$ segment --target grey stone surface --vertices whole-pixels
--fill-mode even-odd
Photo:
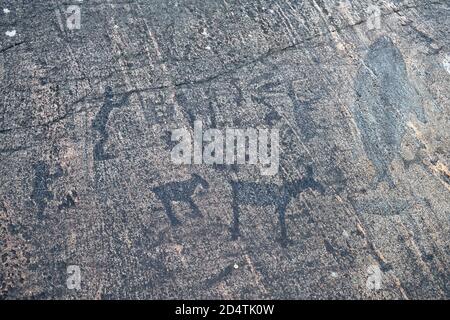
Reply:
[[[448,1],[369,1],[187,0],[87,1],[81,2],[0,0],[0,299],[166,299],[179,298],[344,299],[449,299],[450,232],[449,110],[450,66]],[[280,174],[263,177],[256,166],[174,165],[170,160],[170,130],[181,127],[192,128],[194,120],[202,120],[206,128],[247,127],[268,127],[280,129]],[[66,23],[68,5],[77,3],[81,10],[80,29],[69,29]],[[81,290],[67,288],[67,266],[81,267]],[[374,266],[381,269],[381,288],[373,291],[366,283]],[[372,3],[381,9],[380,28],[374,27],[367,9]]]

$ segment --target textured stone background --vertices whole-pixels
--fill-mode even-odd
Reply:
[[[328,298],[409,299],[450,298],[450,243],[449,100],[450,70],[448,1],[377,1],[382,13],[380,29],[368,30],[366,10],[371,1],[360,0],[341,3],[329,0],[286,1],[264,0],[213,0],[63,1],[0,0],[0,298],[93,298],[97,299],[138,298],[255,298],[318,299]],[[278,176],[261,176],[257,166],[177,166],[170,163],[170,129],[191,126],[195,118],[211,128],[267,126],[280,129],[282,150]],[[276,206],[280,200],[273,197],[273,206],[260,206],[244,194],[233,204],[232,184],[242,180],[262,187],[268,184],[281,186],[306,178],[311,167],[311,178],[325,190],[307,187],[293,195],[286,209],[286,239],[282,237]],[[195,173],[208,182],[209,188],[192,189],[192,198],[202,216],[194,215],[188,202],[173,202],[173,209],[181,224],[172,227],[156,191],[191,180]],[[81,5],[81,30],[68,30],[65,11],[69,4]],[[79,265],[82,273],[81,291],[66,288],[68,265]],[[382,289],[367,289],[368,268],[374,265],[382,269]],[[233,208],[240,216],[240,238],[231,239]]]

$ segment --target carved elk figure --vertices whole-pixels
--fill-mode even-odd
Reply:
[[[192,178],[188,180],[177,182],[172,182],[153,188],[153,191],[162,203],[164,207],[166,213],[172,226],[180,225],[181,223],[173,211],[172,202],[177,201],[185,202],[189,204],[191,208],[194,215],[198,217],[202,216],[200,211],[198,207],[194,202],[192,198],[196,189],[199,185],[205,190],[209,188],[208,182],[197,174],[192,174]]]
[[[261,184],[252,182],[239,182],[231,181],[233,201],[232,205],[233,209],[233,222],[231,229],[232,239],[236,239],[240,236],[239,225],[239,205],[271,206],[275,206],[279,221],[281,233],[280,241],[282,246],[287,246],[288,242],[285,215],[286,209],[292,198],[294,198],[300,193],[309,188],[324,193],[325,191],[324,187],[313,178],[313,172],[311,167],[308,167],[306,176],[301,179],[279,185],[272,183]]]

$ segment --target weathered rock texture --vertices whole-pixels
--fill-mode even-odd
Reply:
[[[104,299],[229,298],[321,299],[328,298],[411,299],[450,298],[450,241],[449,102],[450,74],[448,1],[354,1],[202,0],[72,1],[81,8],[81,29],[69,29],[66,24],[68,2],[1,0],[0,13],[0,297],[7,299],[100,298]],[[275,176],[262,176],[257,166],[174,165],[170,160],[170,131],[180,127],[192,128],[194,120],[202,120],[206,128],[279,128],[281,139],[280,172]],[[66,287],[68,265],[78,265],[81,270],[81,290],[71,290]],[[375,265],[382,273],[381,289],[373,290],[365,285]],[[380,29],[367,11],[371,3],[381,9]]]

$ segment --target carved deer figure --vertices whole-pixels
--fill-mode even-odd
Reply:
[[[196,174],[192,174],[192,178],[188,180],[177,182],[172,182],[153,188],[153,191],[162,203],[164,207],[166,213],[172,226],[180,225],[181,223],[174,213],[172,205],[172,201],[178,201],[185,202],[189,204],[195,216],[202,216],[200,211],[197,205],[193,201],[192,197],[197,187],[200,185],[204,190],[209,189],[209,185],[207,181],[198,175]]]
[[[323,186],[313,178],[312,168],[308,166],[306,176],[301,179],[279,185],[272,183],[266,183],[264,184],[252,182],[231,182],[233,201],[232,205],[233,209],[233,223],[231,227],[231,233],[233,241],[240,236],[239,225],[239,205],[271,206],[275,206],[279,221],[281,233],[280,240],[283,247],[287,246],[288,241],[285,217],[286,209],[292,198],[294,198],[300,193],[309,188],[324,193],[325,190]]]

